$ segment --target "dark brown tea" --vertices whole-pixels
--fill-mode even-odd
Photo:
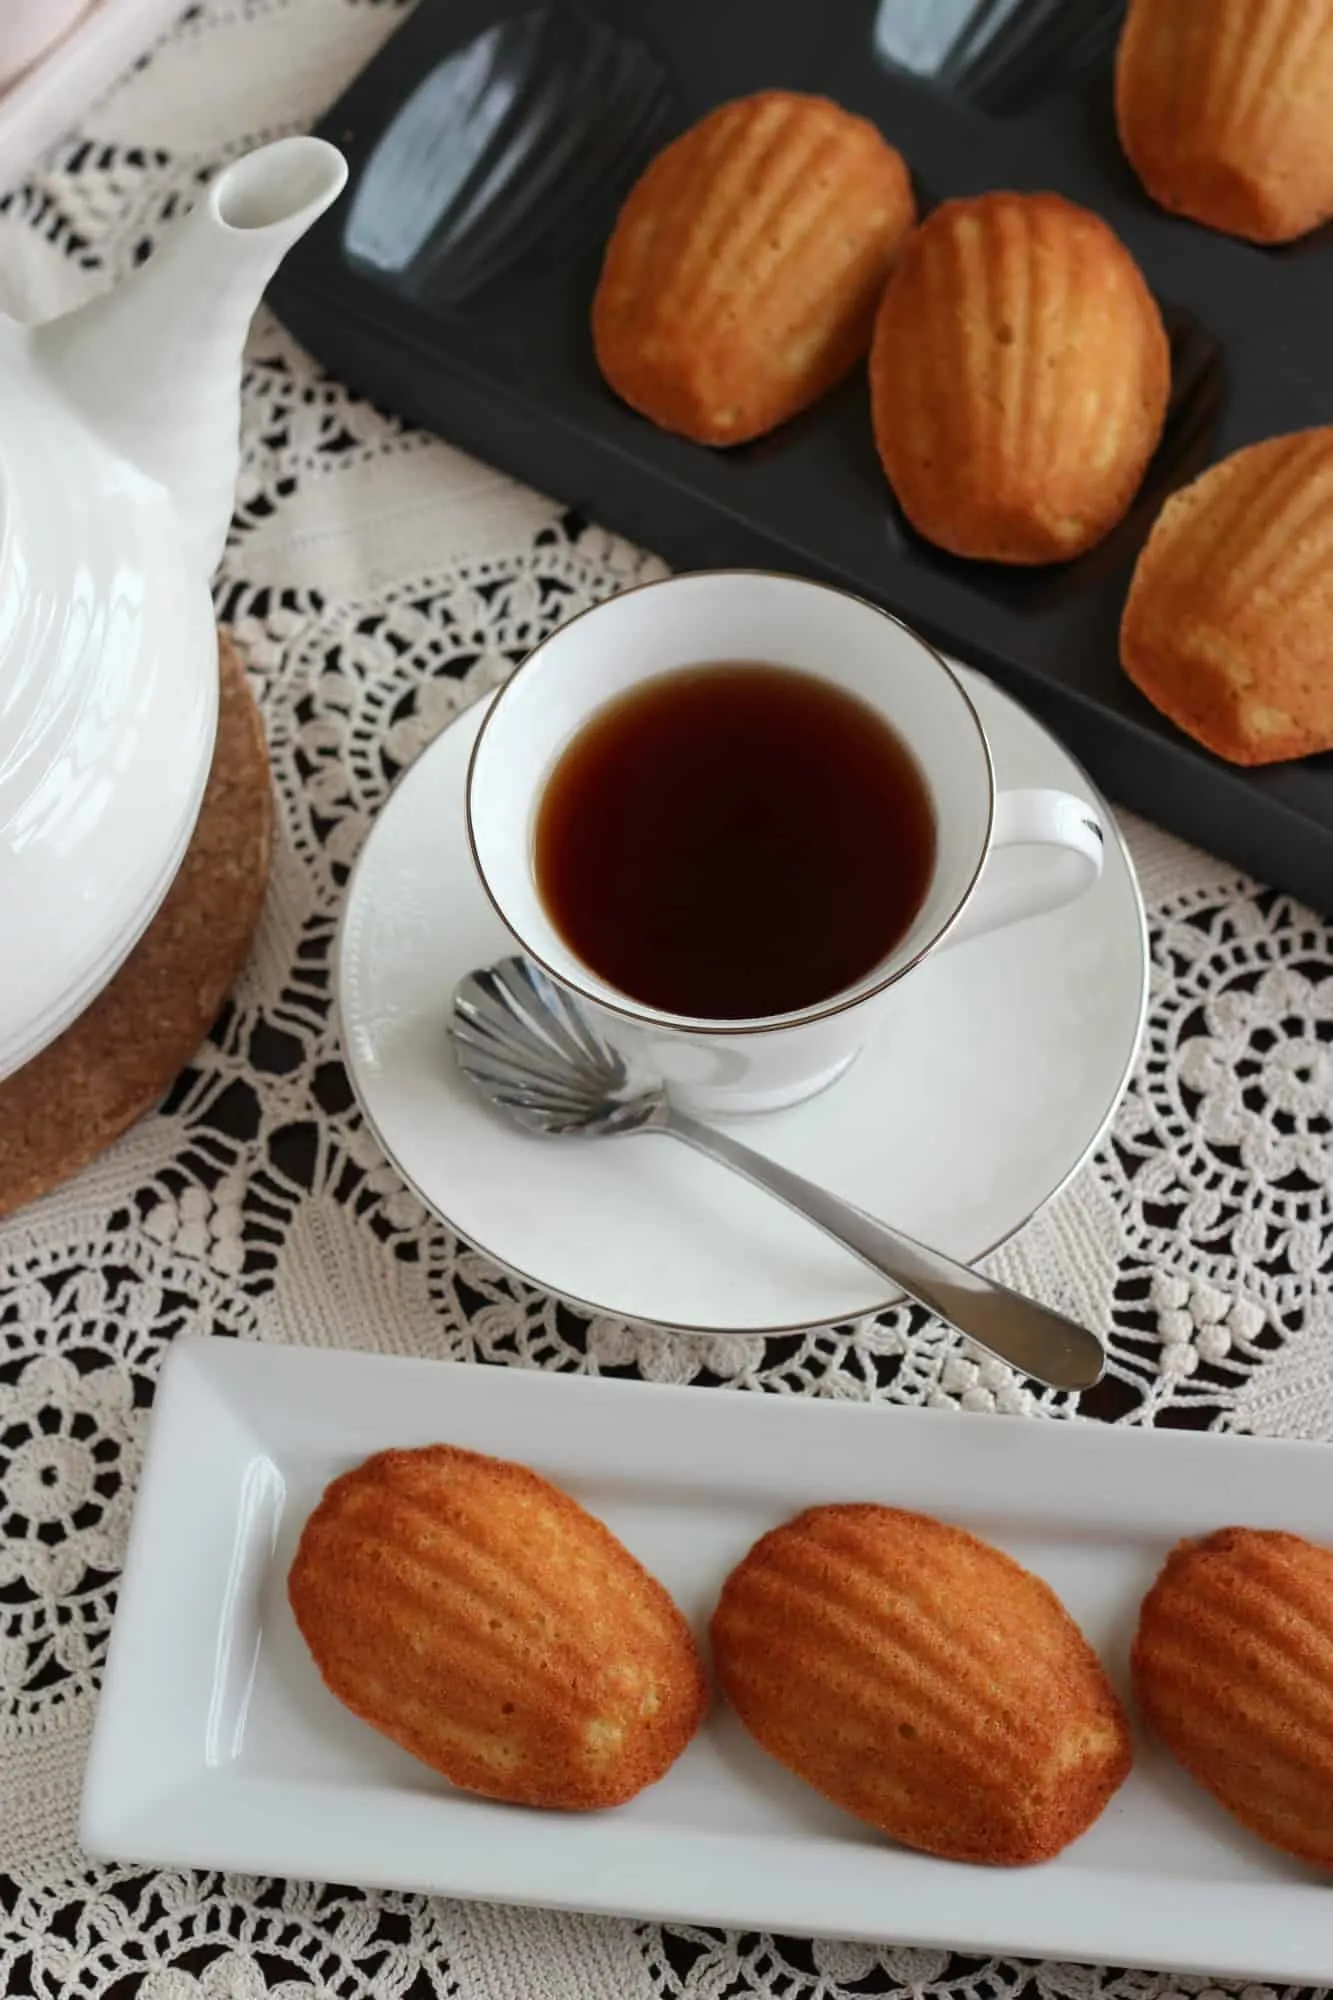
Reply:
[[[867,974],[900,941],[921,905],[933,865],[936,830],[926,782],[906,745],[867,704],[810,674],[761,663],[727,662],[657,676],[610,702],[590,719],[556,764],[539,806],[535,845],[536,882],[548,912],[567,945],[602,979],[654,1010],[721,1020],[780,1015],[829,999]]]

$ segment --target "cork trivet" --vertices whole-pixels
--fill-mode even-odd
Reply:
[[[219,633],[220,711],[213,761],[194,835],[168,895],[144,935],[108,986],[58,1039],[0,1085],[0,1217],[31,1201],[82,1169],[161,1099],[212,1026],[248,954],[264,897],[271,848],[272,794],[263,725],[237,654],[225,634]]]

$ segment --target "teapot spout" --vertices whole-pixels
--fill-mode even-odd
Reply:
[[[275,141],[238,160],[219,174],[153,257],[124,284],[32,332],[31,353],[42,373],[113,450],[159,481],[173,497],[181,520],[186,556],[197,572],[210,577],[220,557],[231,517],[239,462],[240,383],[242,351],[251,317],[284,254],[339,194],[347,177],[347,164],[336,148],[310,136]]]

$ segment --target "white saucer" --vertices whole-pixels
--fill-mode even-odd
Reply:
[[[338,951],[337,989],[349,1074],[379,1143],[425,1202],[470,1242],[522,1277],[597,1312],[688,1329],[781,1332],[852,1319],[894,1302],[884,1282],[807,1223],[727,1171],[656,1135],[586,1142],[529,1137],[484,1106],[455,1068],[446,1034],[453,988],[463,973],[515,949],[476,880],[464,830],[464,788],[469,755],[487,703],[481,701],[445,730],[400,781],[369,834],[349,887]],[[1135,876],[1108,810],[1078,766],[1033,719],[976,672],[960,669],[990,737],[999,785],[1065,787],[1098,805],[1108,836],[1104,873],[1096,887],[1071,906],[940,954],[905,981],[878,1037],[834,1088],[800,1106],[731,1123],[745,1140],[905,1231],[971,1262],[1022,1226],[1078,1168],[1105,1132],[1135,1061],[1148,994],[1147,936]]]

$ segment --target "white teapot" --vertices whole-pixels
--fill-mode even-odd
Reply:
[[[209,586],[228,528],[238,467],[241,354],[249,320],[282,256],[343,188],[345,160],[326,142],[300,136],[265,146],[222,171],[154,258],[117,289],[35,329],[0,318],[0,1078],[25,1063],[84,1011],[142,934],[172,882],[191,836],[211,762],[218,697],[217,641]]]

